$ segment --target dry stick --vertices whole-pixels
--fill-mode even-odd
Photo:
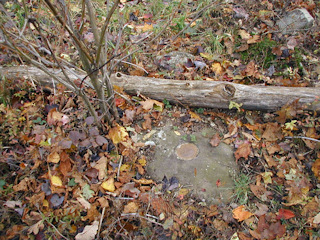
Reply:
[[[200,17],[202,13],[213,5],[216,4],[217,1],[214,1],[198,11],[195,15],[195,16],[191,22],[187,25],[177,34],[172,38],[172,41],[175,41],[186,29],[190,27],[190,25]]]
[[[99,237],[100,233],[103,220],[105,212],[106,207],[103,207],[101,217],[100,218],[98,230],[96,236]]]
[[[68,25],[67,26],[64,20],[63,22],[63,20],[54,7],[51,3],[50,0],[44,0],[45,2],[48,6],[51,12],[60,23],[68,32],[72,38],[78,45],[86,56],[88,60],[92,63],[94,63],[94,62],[89,52],[88,51],[87,47],[78,39]]]
[[[54,229],[60,237],[66,240],[70,240],[68,238],[61,234],[59,230],[51,223],[46,219],[44,219],[53,229],[54,227]],[[41,211],[38,205],[37,207],[39,212],[41,216],[45,217],[45,216]]]
[[[300,136],[294,136],[292,137],[288,136],[284,138],[289,139],[304,139],[317,142],[320,142],[320,140],[308,137]]]
[[[117,181],[119,179],[120,173],[120,169],[122,164],[123,158],[122,154],[120,157],[120,160],[117,173]]]
[[[120,2],[120,0],[116,0],[113,5],[111,9],[110,9],[106,18],[106,20],[101,32],[99,44],[97,52],[96,63],[99,63],[100,59],[101,49],[103,45],[104,37],[105,34],[111,18],[113,14]]]
[[[144,219],[160,226],[163,226],[163,224],[159,223],[156,221],[147,217],[139,215],[138,213],[128,213],[126,214],[121,214],[121,217],[136,217]]]

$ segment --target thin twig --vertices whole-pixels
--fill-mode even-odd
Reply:
[[[38,205],[37,207],[40,214],[43,218],[43,220],[47,222],[57,233],[60,237],[66,240],[70,240],[68,238],[61,234],[59,230],[51,223],[46,219],[46,217],[41,211]]]
[[[320,140],[308,137],[300,136],[294,136],[292,137],[288,136],[284,138],[289,139],[304,139],[317,142],[320,142]]]
[[[120,173],[120,169],[122,164],[123,158],[122,154],[120,157],[120,160],[117,173],[117,181],[119,179]]]
[[[103,207],[102,212],[99,223],[98,232],[97,230],[97,235],[95,236],[99,237],[100,233],[103,220],[105,212],[106,207]]]
[[[121,214],[121,217],[136,217],[144,219],[160,226],[162,226],[164,225],[156,221],[155,220],[148,217],[142,216],[137,213],[128,213],[126,214]]]

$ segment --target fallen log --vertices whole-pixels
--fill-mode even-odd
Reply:
[[[276,110],[286,104],[298,99],[300,104],[305,105],[307,109],[320,111],[320,102],[318,98],[320,95],[320,88],[298,87],[285,87],[265,86],[255,85],[251,86],[233,83],[218,81],[191,81],[173,80],[143,77],[137,76],[131,76],[120,73],[116,73],[111,76],[112,84],[123,88],[128,94],[135,95],[139,93],[156,100],[162,100],[166,99],[172,103],[181,103],[193,107],[223,108],[228,110],[231,101],[242,104],[242,108],[252,110]],[[19,66],[17,67],[0,67],[0,75],[9,78],[23,77],[38,82],[43,85],[52,84],[52,78],[40,70],[34,67]],[[82,79],[86,73],[69,74],[70,79],[75,80]],[[55,74],[64,79],[62,72],[58,70],[51,70]]]

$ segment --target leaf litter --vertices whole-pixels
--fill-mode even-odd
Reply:
[[[186,129],[201,123],[202,118],[209,117],[218,124],[222,133],[214,136],[208,143],[215,148],[221,141],[235,147],[235,157],[240,169],[239,175],[246,174],[253,180],[246,193],[247,199],[245,205],[233,200],[228,204],[209,205],[191,196],[188,190],[179,185],[178,177],[156,182],[149,178],[144,168],[150,159],[148,152],[153,148],[138,141],[134,136],[141,133],[148,134],[156,127],[163,114],[179,117],[180,107],[166,108],[167,104],[151,99],[140,100],[132,106],[120,97],[116,99],[117,106],[124,111],[121,123],[100,130],[94,126],[93,118],[87,114],[83,105],[76,97],[58,88],[59,94],[45,95],[43,91],[22,80],[17,79],[10,89],[13,93],[9,104],[0,104],[1,176],[1,217],[0,225],[1,239],[28,238],[45,239],[50,236],[54,239],[94,239],[98,237],[109,239],[121,238],[126,239],[160,238],[167,239],[229,239],[233,237],[241,239],[281,239],[315,238],[319,235],[320,213],[319,189],[320,171],[319,137],[320,125],[318,114],[302,109],[294,99],[275,113],[248,111],[227,111],[207,109],[196,115],[192,111],[180,122]],[[230,4],[219,11],[211,11],[209,20],[218,26],[235,26],[240,27],[235,34],[229,34],[227,28],[215,33],[220,39],[216,37],[211,50],[203,47],[204,43],[199,40],[190,41],[191,37],[177,38],[168,45],[165,50],[184,46],[184,50],[198,53],[196,60],[189,59],[180,70],[171,72],[158,66],[144,63],[152,61],[141,58],[138,65],[144,66],[150,76],[192,80],[197,79],[230,81],[247,84],[259,84],[285,86],[310,86],[314,83],[305,78],[314,79],[316,72],[311,56],[303,55],[304,61],[294,62],[298,47],[311,45],[314,41],[310,37],[303,39],[300,32],[293,37],[276,40],[267,30],[273,29],[270,24],[277,8],[287,7],[287,11],[301,6],[316,14],[316,3],[296,1],[287,6],[280,2],[263,1],[259,3],[249,1],[238,6]],[[148,13],[141,16],[136,12],[132,21],[149,21],[132,24],[137,39],[145,37],[155,26],[154,16]],[[266,58],[262,60],[254,55],[256,45]],[[146,73],[131,66],[128,71],[137,75]],[[228,55],[222,56],[218,50],[222,43]],[[84,36],[85,41],[92,42],[92,33],[87,32]],[[262,21],[249,23],[251,18]],[[234,193],[239,195],[239,188],[234,188]],[[1,61],[8,61],[1,53]],[[172,29],[180,25],[173,23]],[[203,27],[197,21],[195,26]],[[227,20],[228,24],[218,23]],[[215,14],[221,15],[219,21]],[[157,45],[149,49],[158,49]],[[252,59],[245,59],[248,54]],[[315,50],[315,57],[319,57]]]

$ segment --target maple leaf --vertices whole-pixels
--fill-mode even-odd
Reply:
[[[249,218],[253,215],[251,212],[245,210],[245,206],[243,205],[240,206],[236,208],[232,211],[233,213],[233,218],[237,219],[240,222]]]
[[[111,139],[114,144],[117,144],[121,142],[124,142],[127,138],[129,136],[127,132],[124,127],[118,125],[110,129],[108,135],[110,139]]]
[[[262,138],[264,138],[268,141],[275,141],[280,140],[284,137],[283,136],[281,132],[281,126],[279,124],[274,122],[274,123],[271,122],[266,124],[266,128],[263,134],[262,133]]]
[[[250,190],[254,193],[255,196],[263,201],[267,201],[270,195],[271,197],[272,193],[273,192],[267,191],[265,187],[261,185],[260,186],[251,184],[250,186]]]
[[[234,154],[235,154],[236,161],[237,161],[242,157],[247,160],[249,155],[250,155],[251,151],[251,147],[250,143],[245,143],[241,144],[235,152]]]
[[[162,111],[163,110],[164,104],[158,101],[152,99],[148,99],[145,101],[141,101],[140,104],[142,105],[143,109],[147,110],[148,111],[154,108],[160,111]]]

